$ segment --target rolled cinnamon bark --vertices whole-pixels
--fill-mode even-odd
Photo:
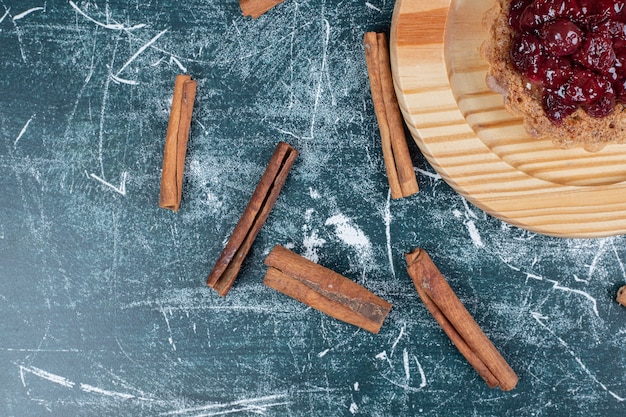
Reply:
[[[616,301],[620,304],[624,306],[626,306],[626,286],[622,286],[618,291],[617,294]]]
[[[419,189],[405,134],[403,119],[399,107],[393,84],[388,45],[385,33],[366,32],[364,36],[364,47],[372,100],[381,137],[382,152],[386,170],[392,198],[397,199],[417,193]]]
[[[267,217],[276,201],[293,163],[299,152],[285,142],[279,142],[271,159],[246,208],[207,280],[207,285],[217,291],[221,296],[225,296],[232,286],[238,274],[242,264]]]
[[[483,332],[463,305],[425,251],[418,248],[406,255],[407,269],[421,298],[428,309],[457,348],[491,388],[498,387],[504,391],[512,390],[518,382],[518,377],[492,343]]]
[[[331,270],[315,263],[277,244],[264,261],[269,267],[263,283],[268,286],[328,315],[337,319],[362,328],[373,333],[378,333],[386,317],[393,306],[362,286]]]
[[[256,19],[257,18],[272,8],[280,3],[285,0],[240,0],[240,7],[244,16],[250,16]]]
[[[188,75],[176,75],[174,91],[165,143],[163,161],[159,201],[159,207],[176,211],[180,208],[182,196],[182,187],[185,161],[192,114],[196,90],[196,82]]]

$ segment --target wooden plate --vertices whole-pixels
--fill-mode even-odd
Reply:
[[[479,48],[487,34],[482,22],[484,13],[495,4],[493,0],[397,0],[393,16],[390,43],[392,69],[399,102],[406,122],[421,151],[433,167],[451,187],[468,200],[488,213],[513,225],[542,234],[565,237],[599,237],[626,233],[626,145],[609,145],[600,152],[590,153],[582,149],[561,150],[548,141],[539,141],[528,136],[519,119],[512,116],[504,109],[502,97],[490,91],[485,84],[487,65],[480,57]]]

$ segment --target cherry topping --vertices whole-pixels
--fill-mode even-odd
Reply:
[[[510,25],[517,30],[521,30],[520,21],[521,17],[523,13],[528,6],[532,4],[532,0],[515,0],[511,2],[509,13],[509,25]]]
[[[572,60],[568,57],[564,57],[548,56],[543,62],[539,75],[541,77],[543,86],[553,90],[559,90],[562,86],[566,85],[574,73],[572,66]]]
[[[594,4],[596,14],[605,18],[614,19],[612,20],[618,19],[623,16],[624,11],[626,4],[624,0],[596,0],[595,5]]]
[[[595,103],[591,105],[585,106],[585,110],[589,115],[593,117],[600,118],[607,116],[612,113],[615,105],[615,95],[608,95],[603,97]]]
[[[544,58],[541,52],[541,46],[539,40],[533,35],[529,33],[524,33],[515,40],[511,52],[511,58],[514,66],[522,73],[530,79],[534,81],[538,80],[537,76],[540,70]]]
[[[615,89],[616,97],[616,101],[623,104],[626,104],[626,78],[622,78],[617,80],[617,82],[613,83]]]
[[[544,48],[546,52],[555,56],[564,56],[572,54],[579,48],[582,38],[582,32],[574,23],[569,20],[563,18],[559,18],[542,26],[540,30],[540,36],[542,40]]]
[[[509,23],[515,34],[511,47],[510,56],[512,66],[542,92],[542,104],[547,117],[558,125],[580,107],[593,117],[604,117],[612,112],[616,102],[626,104],[626,0],[512,0],[509,11]]]
[[[574,60],[578,62],[589,69],[596,70],[602,73],[608,70],[614,65],[616,57],[612,44],[611,38],[602,32],[597,32],[595,33],[590,33],[577,51],[573,56]]]
[[[538,19],[544,23],[561,17],[571,19],[576,19],[581,17],[582,13],[577,0],[535,0],[533,4],[533,10]]]
[[[618,54],[616,61],[615,66],[613,69],[617,77],[620,78],[618,77],[626,78],[626,55],[624,54],[620,54],[619,56]]]
[[[548,90],[543,94],[543,108],[548,118],[555,124],[560,125],[564,119],[574,113],[578,109],[578,105],[568,103],[556,93]]]
[[[577,69],[574,73],[565,89],[565,100],[570,103],[587,104],[593,104],[600,98],[610,84],[610,83],[606,78],[599,76],[588,70]]]

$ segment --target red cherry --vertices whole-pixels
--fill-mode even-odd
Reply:
[[[626,0],[511,0],[508,21],[515,34],[510,53],[511,65],[529,81],[534,82],[542,89],[542,105],[547,117],[557,125],[581,107],[592,117],[604,117],[612,112],[616,101],[626,104]]]
[[[605,94],[613,94],[613,90],[609,79],[603,76],[599,75],[587,70],[583,70],[577,69],[574,73],[565,89],[565,100],[570,103],[587,104],[587,105],[595,103]]]
[[[540,36],[542,40],[542,44],[546,52],[556,56],[564,56],[572,54],[579,48],[582,40],[582,32],[574,23],[569,20],[563,18],[559,18],[542,26],[540,30]]]
[[[608,71],[615,64],[616,56],[612,46],[612,41],[610,37],[605,34],[599,32],[589,34],[580,47],[573,56],[574,60],[589,69],[598,71],[602,73]]]
[[[541,51],[541,46],[539,41],[536,37],[529,33],[524,33],[517,37],[513,44],[511,51],[511,57],[514,67],[533,81],[539,81],[538,76],[544,57]]]
[[[596,0],[594,6],[594,10],[596,14],[605,18],[614,19],[624,15],[626,2],[623,0]]]
[[[574,73],[571,60],[567,57],[548,56],[544,61],[540,70],[540,74],[544,88],[547,88],[556,91],[566,84],[573,75]]]
[[[560,125],[564,119],[574,113],[578,109],[578,105],[574,104],[568,103],[556,93],[548,90],[543,95],[543,100],[542,105],[547,117],[556,125]]]
[[[626,104],[626,78],[619,78],[614,84],[615,91],[616,95],[616,101],[623,104]]]
[[[528,6],[532,4],[533,0],[515,0],[511,2],[509,13],[509,25],[516,30],[520,30],[521,28],[520,23],[521,17],[523,13]]]
[[[619,54],[616,59],[616,62],[614,68],[613,66],[614,71],[617,75],[618,78],[626,78],[626,54]]]
[[[585,111],[592,117],[600,118],[605,117],[612,113],[614,109],[615,105],[615,95],[611,89],[611,93],[606,93],[596,102],[590,105],[584,106]]]
[[[536,15],[541,17],[542,21],[545,22],[552,20],[560,16],[560,12],[559,7],[562,3],[561,1],[545,0],[535,0],[533,5],[533,9]]]
[[[519,27],[522,31],[526,31],[534,29],[540,25],[544,22],[541,16],[536,15],[532,4],[524,9],[520,14],[518,23]]]

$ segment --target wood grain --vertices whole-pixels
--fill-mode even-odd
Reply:
[[[502,97],[488,89],[484,80],[488,66],[480,57],[479,48],[488,34],[482,26],[483,14],[496,3],[473,0],[438,0],[424,2],[397,0],[393,16],[391,34],[391,61],[396,91],[405,120],[418,146],[435,170],[461,195],[488,213],[509,223],[535,232],[562,237],[599,237],[626,233],[626,145],[610,145],[598,152],[591,153],[581,149],[558,150],[549,140],[538,141],[528,136],[519,119],[509,114],[504,108]]]

